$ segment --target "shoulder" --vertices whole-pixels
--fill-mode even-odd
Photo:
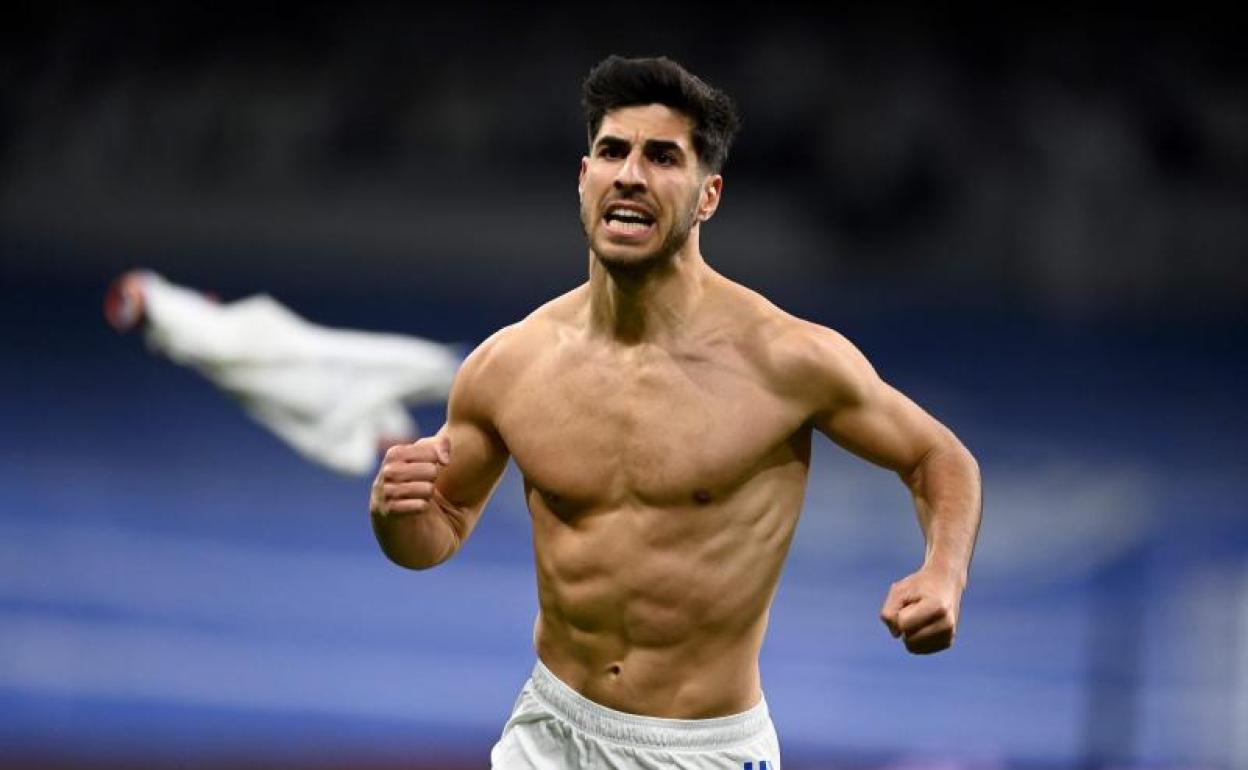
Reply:
[[[521,320],[498,330],[476,347],[465,359],[458,373],[452,396],[485,398],[492,400],[504,395],[509,386],[518,381],[531,366],[540,359],[544,351],[550,350],[564,328],[570,325],[578,289],[545,303]]]
[[[821,409],[859,403],[866,399],[878,380],[875,370],[859,349],[842,334],[832,329],[801,319],[793,318],[784,333],[777,336],[774,358],[777,374],[785,379],[797,393],[810,400]]]
[[[838,331],[795,316],[779,308],[757,292],[734,284],[739,295],[744,320],[742,338],[751,358],[773,391],[819,408],[861,400],[877,379],[874,369],[858,348]]]

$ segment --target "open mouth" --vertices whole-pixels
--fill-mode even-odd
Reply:
[[[609,208],[602,218],[608,232],[628,237],[635,237],[648,234],[653,227],[655,222],[654,217],[644,210],[638,207],[617,205]]]

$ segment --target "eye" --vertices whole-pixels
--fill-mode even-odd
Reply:
[[[599,151],[599,156],[604,158],[617,159],[625,157],[625,151],[621,146],[612,144],[602,145]]]
[[[657,165],[667,166],[674,165],[677,160],[675,154],[669,151],[663,150],[652,155],[652,159]]]

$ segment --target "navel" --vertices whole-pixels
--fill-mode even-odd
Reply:
[[[712,500],[712,496],[709,490],[703,489],[696,489],[692,495],[694,502],[700,505],[708,504]]]

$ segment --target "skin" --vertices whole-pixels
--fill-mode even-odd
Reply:
[[[835,331],[789,316],[759,295],[715,273],[701,257],[698,234],[719,204],[724,181],[698,164],[688,118],[662,105],[648,105],[609,112],[580,167],[581,216],[590,248],[589,281],[492,336],[465,361],[448,400],[448,421],[435,436],[388,450],[371,490],[372,522],[383,552],[399,565],[422,570],[448,560],[469,537],[511,456],[523,475],[535,550],[540,611],[535,625],[535,647],[543,663],[567,685],[606,707],[632,713],[679,719],[709,718],[747,711],[761,699],[758,657],[777,583],[796,526],[809,470],[812,431],[819,430],[847,450],[897,473],[911,491],[927,544],[922,567],[890,587],[880,614],[886,626],[912,653],[931,653],[952,645],[980,517],[980,477],[973,457],[950,431],[881,379],[858,351]],[[607,221],[603,213],[620,204],[644,210],[655,219],[650,227],[628,229]]]

